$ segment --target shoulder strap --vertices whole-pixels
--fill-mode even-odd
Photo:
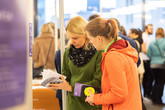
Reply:
[[[140,50],[140,45],[138,41],[136,40],[134,40],[137,46],[138,50],[139,52]]]
[[[52,37],[52,40],[51,40],[49,48],[48,53],[44,67],[45,69],[46,67],[46,63],[47,65],[48,58],[50,51],[53,39]]]
[[[156,44],[158,48],[160,54],[163,60],[165,60],[162,54],[161,55],[161,51],[158,45],[158,42],[156,40]]]

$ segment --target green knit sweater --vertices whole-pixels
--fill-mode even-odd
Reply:
[[[89,62],[85,65],[81,67],[79,67],[75,66],[73,62],[69,59],[68,55],[69,51],[69,49],[67,48],[64,54],[63,60],[62,73],[64,75],[67,77],[66,79],[70,84],[72,87],[72,92],[68,92],[67,101],[67,110],[101,110],[101,107],[97,108],[96,106],[92,106],[86,102],[84,97],[79,97],[73,96],[74,88],[76,82],[80,83],[85,84],[91,85],[99,87],[101,86],[101,75],[102,77],[101,69],[101,65],[102,51],[97,51]]]

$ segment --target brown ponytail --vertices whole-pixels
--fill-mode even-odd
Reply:
[[[116,21],[113,19],[109,19],[107,20],[111,26],[112,31],[109,33],[112,38],[116,41],[118,36],[118,29]]]
[[[113,38],[116,42],[117,38],[118,34],[117,35],[118,31],[117,33],[118,30],[117,29],[116,22],[113,20],[107,20],[103,18],[96,18],[92,20],[87,24],[87,25],[85,29],[89,32],[91,36],[96,37],[99,35],[100,36],[102,36],[108,39],[111,38]]]

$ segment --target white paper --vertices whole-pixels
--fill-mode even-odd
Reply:
[[[48,87],[50,82],[56,83],[60,83],[63,81],[59,78],[62,76],[63,76],[65,80],[66,78],[66,76],[60,74],[55,71],[53,71],[49,69],[44,69],[42,73],[41,71],[41,73],[43,77],[41,81],[41,86],[43,86]]]

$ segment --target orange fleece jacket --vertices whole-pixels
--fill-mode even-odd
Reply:
[[[140,89],[139,84],[138,74],[137,67],[138,55],[137,51],[133,48],[132,48],[130,44],[126,41],[128,45],[126,48],[120,49],[111,48],[108,52],[104,52],[102,55],[102,63],[101,67],[102,71],[102,81],[101,83],[102,93],[98,94],[95,94],[93,99],[95,104],[98,105],[102,105],[102,110],[142,110],[141,97]]]

